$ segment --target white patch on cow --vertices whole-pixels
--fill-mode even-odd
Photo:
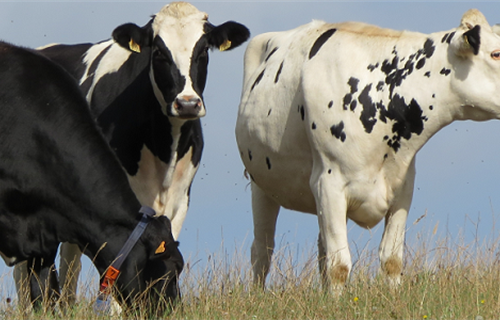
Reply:
[[[158,216],[165,215],[171,220],[172,232],[174,239],[178,238],[184,220],[187,212],[189,199],[188,192],[198,167],[193,166],[191,161],[192,155],[192,148],[185,154],[183,158],[179,159],[176,151],[180,135],[180,125],[173,126],[172,133],[174,140],[171,150],[172,157],[168,163],[165,163],[151,153],[151,152],[144,144],[141,154],[141,158],[138,171],[134,176],[127,175],[131,186],[141,204],[150,206],[155,210]]]
[[[155,17],[153,24],[154,37],[159,36],[172,53],[172,57],[176,66],[179,70],[181,75],[185,77],[186,81],[184,89],[176,96],[180,98],[187,97],[196,97],[202,100],[193,88],[193,84],[190,75],[191,58],[195,45],[204,33],[204,25],[207,21],[208,17],[206,13],[200,11],[195,7],[188,3],[180,2],[176,2],[165,6]],[[163,110],[166,115],[167,104],[155,82],[153,73],[151,69],[150,76],[153,84],[153,88],[156,96],[162,105]],[[203,104],[198,114],[199,117],[203,117],[206,112]],[[171,108],[175,112],[175,108]]]
[[[79,82],[80,85],[92,76],[92,83],[86,97],[89,102],[91,101],[95,86],[104,75],[114,73],[118,71],[129,58],[132,52],[123,48],[112,40],[108,40],[92,46],[85,54],[83,58],[83,62],[86,67],[86,69],[82,77]],[[98,63],[97,67],[93,73],[90,72],[90,68],[97,57],[109,46],[111,46]]]
[[[35,48],[37,49],[34,50],[42,50],[55,46],[60,44],[58,43],[53,43],[45,45]]]
[[[330,279],[334,291],[342,286],[352,265],[347,238],[346,219],[351,219],[362,227],[371,228],[384,219],[386,223],[379,253],[381,268],[389,277],[389,283],[398,284],[401,271],[405,226],[413,192],[416,153],[436,132],[453,121],[469,119],[476,120],[500,119],[500,62],[491,54],[500,48],[500,37],[494,33],[480,12],[472,10],[465,14],[458,28],[428,35],[383,29],[362,23],[329,24],[316,21],[289,31],[259,35],[249,43],[245,56],[244,88],[236,127],[236,136],[243,162],[252,179],[252,200],[255,239],[251,249],[256,281],[263,282],[268,271],[274,242],[274,232],[279,206],[318,215],[320,233],[319,253],[320,267]],[[481,44],[477,56],[463,35],[476,25],[480,25]],[[399,119],[411,106],[416,112]],[[325,34],[328,40],[316,42]],[[388,107],[397,100],[400,106]]]

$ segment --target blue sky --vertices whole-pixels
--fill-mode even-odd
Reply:
[[[224,250],[230,254],[237,249],[249,258],[249,248],[253,238],[249,183],[244,177],[244,169],[238,153],[234,136],[234,129],[241,90],[243,73],[242,67],[245,45],[229,52],[211,52],[208,81],[204,94],[208,115],[202,119],[206,144],[200,168],[194,182],[191,194],[191,205],[180,236],[181,250],[186,260],[204,267],[210,254]],[[500,213],[500,122],[494,121],[479,123],[466,121],[454,123],[436,134],[417,155],[417,174],[414,197],[407,225],[408,229],[407,242],[409,246],[421,235],[431,233],[437,225],[437,236],[450,237],[455,245],[463,238],[465,242],[496,238],[495,223]],[[450,29],[458,26],[463,13],[469,8],[477,8],[484,13],[491,25],[500,22],[500,3],[488,2],[289,2],[282,1],[268,2],[224,2],[194,1],[195,6],[209,14],[209,20],[216,25],[231,19],[245,24],[254,36],[263,32],[287,30],[317,19],[333,22],[346,21],[361,21],[399,30],[403,29],[428,33]],[[111,1],[107,2],[0,2],[0,39],[27,47],[35,47],[55,42],[62,43],[95,42],[109,38],[114,28],[122,23],[133,22],[142,25],[167,2],[158,1],[128,2]],[[312,248],[316,242],[318,230],[316,216],[282,210],[278,220],[277,243],[289,246],[295,252],[305,247]],[[349,222],[349,235],[353,256],[356,261],[356,248],[377,248],[383,229],[382,223],[369,232]],[[9,283],[11,269],[7,267],[0,261],[0,278]],[[426,213],[426,217],[417,224],[412,223]],[[88,258],[84,266],[84,274],[89,267]],[[0,298],[7,293],[0,291]]]

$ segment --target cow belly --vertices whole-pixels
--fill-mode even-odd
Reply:
[[[316,205],[315,200],[310,188],[310,181],[312,162],[308,161],[287,158],[279,159],[276,155],[270,171],[266,167],[263,169],[255,163],[266,161],[257,157],[253,159],[258,161],[244,161],[248,172],[252,179],[266,194],[270,196],[281,206],[288,209],[307,213],[316,214]],[[383,180],[379,183],[371,184],[361,182],[352,182],[346,190],[346,195],[349,200],[349,206],[347,210],[347,217],[362,227],[367,228],[372,228],[384,218],[389,208],[389,202],[386,196],[387,190]]]
[[[296,146],[302,145],[302,147],[288,148],[286,153],[282,151],[277,152],[260,142],[257,138],[239,133],[240,153],[246,169],[251,178],[266,194],[270,196],[282,207],[293,210],[307,213],[316,214],[316,203],[310,188],[310,182],[313,164],[312,155],[306,152],[309,147],[297,143]],[[371,228],[378,224],[386,215],[393,201],[401,186],[393,184],[388,185],[384,169],[374,170],[369,166],[365,169],[359,168],[353,173],[343,177],[346,181],[345,195],[348,201],[347,217],[362,227]],[[294,144],[286,144],[290,146]]]
[[[382,177],[381,179],[377,179],[375,183],[370,183],[366,181],[352,181],[346,191],[349,205],[347,211],[347,217],[363,228],[372,228],[378,224],[386,215],[389,209],[390,204],[387,198],[387,187]]]
[[[251,178],[266,194],[270,196],[281,206],[288,209],[309,213],[316,214],[316,207],[314,198],[311,192],[309,182],[311,173],[312,161],[310,155],[295,153],[294,156],[261,151],[268,149],[264,147],[260,148],[255,146],[249,150],[255,150],[251,156],[242,152],[242,158],[247,171]]]

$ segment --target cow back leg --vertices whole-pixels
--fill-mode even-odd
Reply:
[[[254,240],[251,249],[251,262],[253,267],[254,277],[254,283],[264,287],[266,278],[269,272],[271,260],[274,249],[275,243],[274,239],[277,219],[279,213],[280,207],[274,200],[267,195],[252,181],[252,205],[254,229]]]
[[[346,217],[347,204],[345,196],[342,190],[342,183],[336,179],[333,174],[319,174],[311,176],[311,189],[316,201],[318,221],[320,231],[319,242],[319,264],[324,288],[330,291],[332,294],[337,295],[341,293],[348,278],[352,265],[350,253],[348,247]]]
[[[61,301],[68,306],[72,306],[76,301],[76,294],[79,275],[81,271],[81,259],[82,253],[80,249],[77,245],[68,243],[62,243],[60,247],[60,265],[59,280],[62,287],[62,292]]]
[[[414,160],[408,171],[403,190],[399,197],[386,216],[384,231],[379,249],[379,257],[381,265],[381,270],[387,277],[387,281],[392,287],[396,287],[400,282],[402,270],[402,263],[406,223],[408,214],[412,199],[415,173],[415,165]]]
[[[48,310],[54,310],[56,303],[60,296],[59,286],[57,274],[55,267],[55,254],[53,257],[45,258],[32,258],[28,260],[29,274],[29,279],[31,298],[32,304],[35,310],[39,311],[43,309],[45,313]]]

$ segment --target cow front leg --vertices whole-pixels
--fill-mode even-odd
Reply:
[[[57,301],[60,295],[57,273],[55,266],[55,254],[53,257],[45,258],[31,258],[28,260],[29,274],[29,281],[31,301],[34,309],[38,311],[43,309],[45,313],[49,309],[54,310]]]
[[[274,200],[267,195],[253,182],[251,183],[252,191],[252,205],[254,229],[254,240],[251,249],[251,262],[253,267],[254,277],[254,283],[257,285],[265,286],[265,280],[269,272],[271,260],[275,244],[275,239],[274,241],[277,218],[279,213],[280,207]]]
[[[388,284],[395,288],[400,282],[402,270],[402,261],[405,232],[405,228],[407,217],[407,209],[399,209],[394,213],[386,215],[384,231],[379,249],[379,255],[382,273],[387,277]]]
[[[22,261],[14,266],[13,276],[14,278],[18,300],[18,304],[21,310],[28,310],[30,307],[30,292],[29,277],[27,261]]]
[[[348,278],[352,265],[350,252],[348,247],[346,217],[347,204],[345,196],[340,186],[341,182],[337,181],[331,174],[326,175],[320,175],[318,179],[311,179],[311,190],[313,193],[316,201],[318,220],[320,232],[318,243],[319,257],[319,266],[324,288],[328,290],[334,295],[339,295],[342,291]]]
[[[76,298],[76,294],[79,275],[81,271],[81,259],[82,253],[80,249],[77,245],[68,243],[62,243],[60,247],[60,264],[59,281],[62,287],[62,292],[61,301],[68,306],[74,305]]]
[[[402,263],[406,224],[409,209],[411,204],[413,192],[415,172],[415,164],[414,160],[408,171],[403,189],[397,200],[390,210],[385,219],[385,225],[383,234],[379,249],[379,257],[381,265],[381,271],[386,275],[388,283],[394,288],[400,284],[403,266]]]

